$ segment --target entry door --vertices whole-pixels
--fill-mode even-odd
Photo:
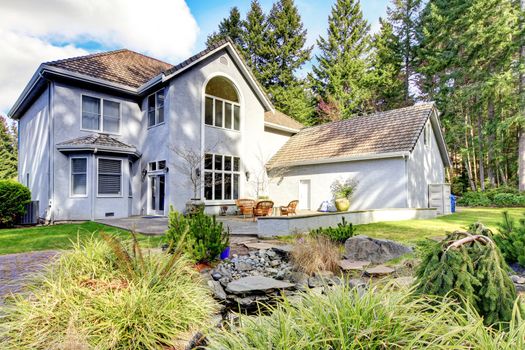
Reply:
[[[300,180],[299,187],[299,201],[298,208],[301,209],[310,210],[311,208],[310,198],[311,196],[311,187],[310,180]]]
[[[158,215],[163,216],[165,207],[165,175],[154,175],[150,176],[149,195],[149,202],[148,215]]]

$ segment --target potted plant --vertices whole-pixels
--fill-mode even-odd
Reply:
[[[350,206],[350,200],[354,192],[357,185],[356,180],[350,178],[344,181],[337,180],[331,185],[331,189],[334,199],[335,205],[338,211],[342,212],[348,210]]]

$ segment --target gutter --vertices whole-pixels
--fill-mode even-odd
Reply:
[[[357,161],[377,159],[400,158],[404,158],[409,156],[411,152],[405,151],[400,152],[393,152],[373,154],[363,154],[354,156],[342,157],[328,158],[312,160],[305,160],[285,163],[274,166],[269,167],[270,169],[277,168],[281,168],[299,166],[307,165],[326,164],[336,163]]]
[[[126,154],[135,156],[140,159],[141,153],[134,149],[125,148],[97,146],[83,145],[57,145],[57,150],[64,152],[73,152],[86,151],[90,151],[94,153],[104,152],[113,153]]]

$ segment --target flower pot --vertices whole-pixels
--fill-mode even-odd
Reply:
[[[229,258],[230,252],[230,247],[226,247],[226,249],[220,254],[220,258],[221,260],[225,260],[225,259]]]
[[[337,198],[335,201],[335,205],[337,209],[339,212],[348,211],[348,210],[350,206],[350,201],[346,198]]]
[[[193,198],[186,202],[186,209],[185,211],[187,215],[194,215],[204,211],[205,205],[204,201],[200,199],[197,198]]]

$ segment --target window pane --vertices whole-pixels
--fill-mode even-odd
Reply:
[[[162,108],[159,108],[157,112],[158,114],[158,123],[163,123],[164,121],[164,107],[160,107]]]
[[[225,156],[224,159],[224,170],[229,171],[233,170],[232,169],[231,167],[232,165],[232,157],[230,156]]]
[[[222,170],[223,168],[222,155],[215,155],[215,170]]]
[[[76,158],[72,159],[72,165],[71,170],[72,168],[72,173],[86,173],[87,169],[87,159],[83,158]]]
[[[120,176],[121,172],[121,162],[120,160],[108,159],[99,159],[99,173],[106,174],[115,174]]]
[[[159,123],[163,123],[164,121],[164,98],[165,100],[164,94],[164,90],[160,90],[162,91],[157,92],[157,100],[158,118],[157,122]]]
[[[156,162],[150,162],[149,165],[149,170],[151,171],[155,171],[157,169],[156,164],[157,166]]]
[[[225,123],[224,127],[230,129],[232,128],[232,104],[228,103],[225,103]]]
[[[236,171],[240,171],[240,158],[238,157],[234,157],[234,166],[233,170]]]
[[[128,196],[131,197],[132,197],[133,193],[132,183],[133,175],[132,177],[133,170],[133,166],[131,162],[129,162],[129,178],[128,185],[129,183],[128,192]]]
[[[72,194],[75,195],[86,195],[87,193],[87,175],[85,174],[73,174],[72,177]]]
[[[155,125],[155,95],[153,94],[148,97],[148,105],[147,109],[148,113],[148,126],[152,126]]]
[[[210,200],[212,200],[212,184],[213,182],[212,173],[208,172],[205,172],[204,181],[204,195],[205,199]]]
[[[214,198],[215,200],[219,200],[223,199],[222,196],[222,173],[215,173],[214,184],[215,193],[214,194]]]
[[[232,198],[232,174],[224,174],[224,199],[227,200]]]
[[[166,161],[164,159],[163,161],[159,161],[158,164],[158,168],[159,170],[164,169],[165,169],[166,165]]]
[[[211,154],[205,154],[204,164],[204,168],[207,169],[211,170],[213,165],[213,155]]]
[[[234,106],[234,129],[236,130],[240,130],[240,107],[238,106]]]
[[[100,99],[87,96],[82,96],[82,129],[99,130],[100,128],[100,118],[101,112]]]
[[[239,180],[240,176],[238,174],[234,174],[233,177],[233,199],[238,199],[239,197]]]
[[[159,177],[159,201],[158,210],[163,211],[164,209],[165,183],[165,177],[166,176],[162,175],[160,176]]]
[[[103,108],[104,118],[103,127],[104,131],[109,132],[113,132],[115,133],[119,131],[120,117],[120,104],[116,102],[103,100]]]
[[[148,112],[148,126],[154,126],[155,124],[155,111],[152,111]]]
[[[213,99],[208,97],[206,97],[205,102],[205,124],[209,125],[213,125]]]
[[[223,125],[222,115],[223,113],[223,102],[218,100],[215,100],[215,126],[220,127],[224,126]]]

